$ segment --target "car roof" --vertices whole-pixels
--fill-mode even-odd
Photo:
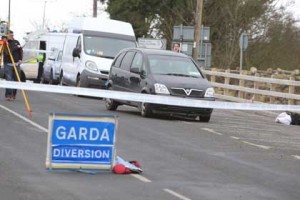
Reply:
[[[184,54],[168,50],[153,49],[143,48],[127,48],[126,51],[135,50],[139,51],[147,55],[165,55],[176,56],[181,57],[190,58],[190,57]]]

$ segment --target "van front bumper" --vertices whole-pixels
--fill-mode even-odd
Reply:
[[[85,70],[81,73],[80,78],[80,86],[83,87],[100,88],[106,88],[105,83],[107,82],[108,76],[108,71],[107,74],[98,74],[90,72],[86,70]]]

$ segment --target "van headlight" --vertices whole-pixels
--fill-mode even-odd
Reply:
[[[98,69],[96,63],[92,61],[86,61],[85,65],[86,67],[87,68],[93,71],[98,71]]]
[[[170,94],[168,88],[163,84],[155,83],[154,85],[156,95],[157,94]]]
[[[204,97],[214,97],[214,94],[215,92],[213,88],[207,88],[205,93]]]

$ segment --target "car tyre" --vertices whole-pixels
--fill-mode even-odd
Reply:
[[[105,98],[105,105],[107,110],[109,110],[113,111],[117,110],[117,109],[119,105],[117,102],[112,99],[108,98]],[[111,86],[110,88],[109,86],[108,90],[112,90]]]
[[[209,122],[210,121],[211,115],[207,115],[209,116],[199,116],[200,119],[198,120],[201,122]]]
[[[49,84],[52,85],[53,85],[53,70],[51,69],[49,80]]]
[[[144,117],[151,117],[152,113],[151,107],[149,103],[145,103],[143,101],[140,105],[141,116]]]

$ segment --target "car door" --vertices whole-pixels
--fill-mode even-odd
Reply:
[[[60,73],[61,69],[62,59],[62,54],[63,54],[62,50],[60,50],[57,56],[55,62],[54,60],[53,68],[52,73],[53,71],[53,80],[57,81],[59,78]]]
[[[133,51],[128,51],[125,55],[120,65],[120,69],[119,69],[117,74],[115,74],[115,83],[114,81],[115,90],[124,91],[130,91],[130,68],[135,52]]]
[[[142,78],[146,78],[144,76],[145,71],[144,64],[143,54],[139,52],[137,52],[134,57],[132,63],[130,67],[129,88],[128,90],[131,92],[140,93],[142,90],[142,83],[141,85]]]
[[[51,70],[55,61],[55,59],[58,53],[58,49],[56,48],[52,48],[51,51],[50,55],[47,58],[43,67],[43,76],[44,80],[48,82],[50,79]]]

